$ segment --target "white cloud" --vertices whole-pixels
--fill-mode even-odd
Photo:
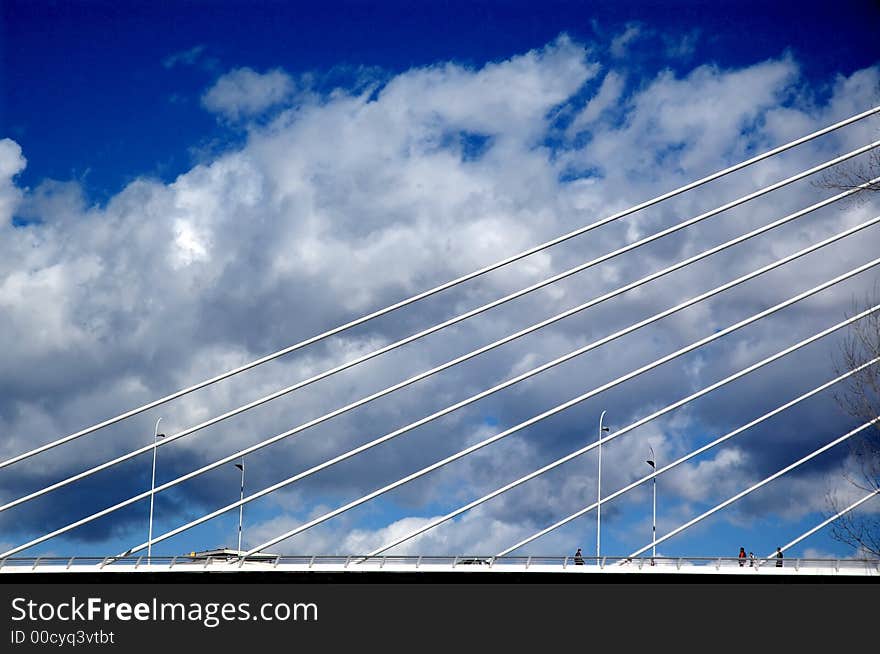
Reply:
[[[695,53],[697,42],[700,37],[700,30],[693,30],[687,34],[680,36],[664,35],[663,39],[665,46],[665,51],[667,56],[673,59],[687,59]]]
[[[837,80],[827,101],[811,97],[794,59],[784,58],[729,71],[705,65],[679,77],[668,71],[636,82],[634,94],[621,101],[622,69],[609,73],[576,122],[590,125],[592,140],[577,148],[554,130],[554,115],[601,70],[585,47],[564,36],[546,47],[474,69],[450,63],[407,71],[392,78],[375,96],[343,91],[301,99],[299,106],[250,131],[246,144],[186,172],[169,185],[138,179],[102,207],[86,207],[74,185],[30,191],[13,182],[25,162],[17,143],[0,140],[0,300],[5,353],[0,374],[0,452],[11,455],[310,336],[655,195],[868,106],[864,94],[878,74],[874,68]],[[568,399],[874,256],[875,230],[837,250],[837,256],[812,260],[619,341],[432,425],[290,489],[303,504],[335,506]],[[416,386],[253,455],[248,484],[266,486],[505,379],[643,318],[869,215],[874,204],[832,211],[617,299]],[[775,218],[824,194],[805,185],[613,261],[486,315],[162,448],[163,467],[181,472],[285,430]],[[325,541],[308,541],[315,550],[368,548],[434,515],[439,491],[463,502],[581,446],[600,409],[607,406],[616,428],[842,318],[858,283],[748,330],[700,356],[671,364],[477,455],[393,495],[401,508],[385,527],[368,527],[354,518]],[[761,166],[567,243],[460,288],[161,408],[166,434],[198,422],[593,257],[813,164],[870,134],[867,126],[791,153],[775,164]],[[624,437],[607,451],[609,488],[645,474],[645,445],[654,444],[668,458],[691,447],[696,429],[717,432],[767,403],[767,409],[828,378],[827,350],[814,349],[796,380],[787,367],[714,397],[677,422],[671,418]],[[587,462],[535,483],[429,535],[410,549],[484,552],[507,545],[588,502],[595,487],[594,466]],[[58,450],[3,483],[6,498],[144,443],[158,411]],[[752,456],[744,444],[686,469],[665,485],[665,505],[738,490],[761,473],[745,464],[772,467],[781,455]],[[206,107],[238,121],[290,100],[295,85],[284,72],[237,69],[205,94]],[[219,476],[186,486],[190,504],[179,516],[229,500],[228,485]],[[285,513],[248,533],[253,539],[297,522]],[[18,204],[41,223],[13,229],[8,221]],[[570,168],[601,171],[589,180],[559,181]],[[76,517],[83,508],[73,504],[71,512],[34,513],[34,521]],[[540,543],[573,552],[569,532]],[[131,492],[144,490],[135,464]],[[814,423],[808,414],[791,431]]]
[[[627,25],[624,31],[612,39],[609,49],[612,56],[616,58],[622,58],[626,55],[627,49],[633,41],[635,41],[642,33],[642,28],[637,24],[632,23]]]
[[[596,94],[575,118],[569,128],[569,132],[573,133],[587,126],[599,118],[603,112],[609,109],[619,101],[624,87],[625,80],[622,75],[611,70],[605,77]]]
[[[26,167],[26,160],[22,154],[21,148],[15,141],[5,138],[0,141],[0,225],[7,229],[14,213],[22,198],[23,192],[14,183],[14,177]]]
[[[797,558],[808,559],[825,560],[838,558],[834,553],[811,547],[804,550],[802,555]],[[790,551],[788,554],[788,558],[792,558]]]
[[[474,510],[455,521],[443,524],[387,550],[383,554],[391,556],[409,556],[413,555],[440,556],[465,555],[492,556],[516,542],[521,531],[521,525],[496,519]],[[384,527],[372,529],[352,528],[348,525],[336,525],[319,532],[305,531],[288,541],[282,541],[266,551],[319,552],[343,556],[367,554],[424,527],[440,516],[401,518]],[[300,522],[286,515],[249,528],[248,543],[253,548],[296,527]],[[541,543],[539,551],[564,551],[567,544],[560,538],[551,536]]]
[[[206,109],[231,121],[236,121],[256,116],[289,100],[296,88],[292,78],[280,69],[271,70],[264,73],[259,73],[248,67],[242,67],[231,71],[220,77],[211,88],[206,91],[202,97],[202,104]]]
[[[166,57],[163,61],[164,68],[172,68],[178,65],[194,65],[205,51],[205,45],[197,45],[189,49],[174,53]]]

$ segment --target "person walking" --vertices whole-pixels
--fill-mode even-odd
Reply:
[[[746,553],[743,547],[741,547],[739,551],[738,558],[740,567],[743,567],[745,562],[746,557]]]
[[[754,567],[756,556],[755,558],[754,552],[750,551],[748,557],[749,555],[749,567]]]
[[[776,567],[783,567],[783,554],[780,547],[777,547],[776,559],[777,559],[776,563]]]
[[[584,560],[582,555],[581,548],[578,548],[574,556],[574,561],[576,565],[582,565],[584,564]]]

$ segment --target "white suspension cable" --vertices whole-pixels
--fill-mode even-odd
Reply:
[[[493,349],[660,277],[814,211],[855,193],[880,180],[876,178],[855,188],[840,193],[720,245],[693,256],[681,262],[603,295],[478,349],[326,414],[206,466],[159,488],[156,492],[186,480],[271,444],[305,430],[348,411]],[[348,363],[226,413],[167,437],[158,443],[147,445],[103,463],[0,506],[0,512],[7,510],[109,468],[178,439],[322,378],[361,361],[355,360]],[[876,219],[855,227],[780,261],[776,265],[781,265],[876,223]],[[768,271],[763,268],[756,275]],[[737,283],[748,281],[742,277]],[[679,305],[676,311],[686,307]],[[375,351],[366,357],[375,356]],[[665,316],[658,315],[656,321]],[[386,347],[396,347],[399,343]]]
[[[627,380],[682,354],[691,349],[695,349],[703,344],[707,343],[763,317],[781,309],[809,295],[820,291],[880,262],[879,258],[872,263],[854,270],[786,301],[724,330],[717,332],[713,335],[705,338],[686,348],[654,362],[647,366],[596,389],[576,399],[527,422],[522,424],[517,427],[480,444],[481,447],[508,434],[564,409],[573,404],[603,391],[612,386]],[[458,408],[461,403],[454,405],[403,428],[390,433],[373,441],[334,458],[310,469],[251,495],[233,504],[202,517],[183,526],[152,539],[152,543],[158,542],[215,517],[233,508],[237,508],[245,503],[252,501],[327,467],[361,452],[382,442],[387,441],[405,431]],[[143,498],[147,494],[145,493],[72,523],[12,550],[8,554],[17,552],[54,537],[107,514],[121,507]],[[735,281],[712,290],[709,294],[719,293]],[[132,548],[129,552],[137,551],[151,544],[146,543]],[[584,347],[588,348],[593,347],[611,337],[606,338]],[[533,372],[543,369],[555,362],[551,362],[534,370]],[[168,487],[168,483],[154,490],[156,492]],[[509,384],[522,377],[521,375],[513,380],[504,383]],[[477,395],[463,402],[474,401]],[[774,268],[774,263],[769,265]],[[796,255],[788,255],[792,258]],[[688,303],[683,303],[680,307]]]
[[[802,541],[808,537],[856,508],[879,494],[880,494],[880,488],[874,490],[836,514],[828,518],[817,525],[780,548],[781,551],[785,552],[791,547]],[[776,557],[776,553],[774,552],[765,557],[765,561]]]
[[[497,557],[504,556],[578,518],[588,513],[599,506],[620,496],[642,484],[732,438],[808,399],[870,366],[880,362],[880,356],[852,370],[847,372],[817,387],[704,445],[609,495],[598,502],[589,505],[518,542],[495,555]],[[512,488],[568,461],[584,452],[584,449],[560,459],[529,475],[508,485]],[[645,423],[645,418],[622,429],[619,433],[625,433]],[[501,493],[496,492],[471,504],[475,506]],[[648,417],[653,420],[659,412]],[[464,511],[458,510],[453,517]],[[666,414],[668,408],[660,411]],[[388,548],[384,546],[378,553]]]
[[[681,304],[673,308],[583,347],[575,351],[453,405],[322,463],[294,476],[267,488],[249,497],[245,502],[256,499],[347,459],[471,403],[571,358],[599,346],[649,323],[657,320],[709,296],[719,293],[733,285],[741,283],[841,238],[880,220],[879,216],[874,219],[793,254]],[[248,448],[194,472],[168,482],[155,490],[159,492],[206,470],[238,457],[249,453],[252,449]],[[238,505],[231,505],[215,511],[157,538],[154,542],[174,535],[215,517]],[[85,520],[93,519],[141,499],[147,495],[143,493],[92,516]],[[269,440],[275,441],[292,433],[285,432]],[[131,551],[140,550],[144,545],[139,545]],[[253,450],[266,443],[252,446]],[[67,527],[79,526],[80,522]]]
[[[830,442],[750,487],[744,490],[677,528],[630,554],[628,558],[634,558],[656,545],[680,533],[686,529],[772,481],[848,439],[880,421],[880,417],[871,420]]]
[[[761,154],[619,212],[479,269],[319,334],[230,370],[177,391],[81,430],[0,462],[0,469],[46,451],[213,384],[325,339],[470,280],[597,228],[681,194],[826,134],[880,112],[880,105],[870,109]]]
[[[677,224],[623,247],[506,296],[426,329],[287,387],[165,438],[157,443],[146,445],[45,487],[39,490],[0,506],[1,512],[24,503],[145,453],[154,451],[158,447],[163,447],[176,440],[256,407],[402,346],[545,286],[646,244],[775,190],[857,155],[868,151],[880,145],[880,141],[876,141],[795,175]],[[814,205],[805,212],[824,206],[845,196],[857,192],[876,180],[872,180],[856,188]]]
[[[245,556],[251,555],[312,527],[355,507],[465,456],[508,435],[561,411],[601,392],[635,377],[660,365],[728,334],[833,285],[880,263],[880,259],[876,259],[871,262],[811,289],[696,342],[586,393],[485,440],[383,487],[266,542],[248,551]]]

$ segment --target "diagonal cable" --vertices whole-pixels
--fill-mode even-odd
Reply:
[[[868,367],[880,362],[878,357],[819,386],[698,448],[668,464],[587,506],[499,552],[496,557],[504,556],[586,514],[601,505],[614,499],[699,455],[810,398]],[[586,451],[585,447],[576,453],[564,457],[525,477],[509,485],[512,488],[568,461]],[[669,409],[665,408],[646,419],[642,419],[616,432],[615,436],[632,430],[661,413],[666,413]],[[501,493],[496,491],[467,506],[469,509]],[[452,518],[464,511],[458,510]],[[391,546],[376,551],[380,553]],[[880,309],[880,304],[875,308]]]
[[[232,508],[236,508],[246,503],[296,481],[302,478],[361,452],[367,449],[396,436],[406,431],[454,410],[462,405],[473,401],[494,389],[490,389],[479,396],[475,396],[432,415],[408,426],[379,438],[363,446],[357,448],[317,466],[246,498],[234,504],[214,512],[192,522],[184,526],[153,539],[152,542],[158,542],[192,527],[216,516]],[[105,515],[115,510],[149,495],[149,493],[144,493],[139,496],[132,498],[112,507],[103,510],[52,532],[44,535],[24,545],[18,547],[13,551],[20,551],[34,545],[49,539]],[[747,320],[753,321],[771,313],[822,289],[839,282],[880,262],[880,258],[871,263],[854,270],[796,297]],[[621,331],[616,334],[598,341],[568,355],[562,359],[558,359],[525,374],[535,374],[539,371],[551,366],[559,363],[566,358],[570,358],[578,353],[582,353],[583,350],[596,347],[609,339],[621,336]],[[717,333],[711,337],[689,347],[693,349],[704,343],[719,337],[737,328],[744,326],[748,322],[737,325]],[[739,282],[735,281],[721,287],[714,289],[707,294],[697,297],[703,297],[720,292],[734,283],[738,283],[745,280],[741,277]],[[612,384],[620,383],[647,370],[644,368],[636,372],[618,380]],[[610,387],[607,385],[590,392],[589,397]],[[172,483],[178,482],[170,482],[152,491],[157,492],[166,488]],[[791,257],[800,256],[806,251],[802,251],[779,261],[790,260]],[[509,381],[504,384],[509,385],[521,379],[522,375]],[[659,365],[669,359],[668,357],[655,363],[650,366]],[[146,546],[146,543],[130,550],[132,551],[139,550]],[[683,305],[679,305],[677,309],[681,308],[685,305],[696,301],[696,297]],[[685,352],[679,351],[670,357],[677,356]],[[649,321],[655,320],[664,313],[647,320]],[[780,263],[778,261],[774,264],[770,264],[770,267],[774,267]],[[568,408],[564,405],[560,406],[554,412],[563,408]],[[582,396],[577,402],[587,398]],[[528,425],[523,424],[518,427],[521,428]],[[546,415],[537,418],[542,420]],[[640,325],[646,322],[642,321]],[[498,386],[494,390],[498,390]],[[765,270],[770,268],[765,267]]]
[[[211,519],[227,511],[259,498],[292,483],[317,472],[347,458],[349,458],[366,450],[399,435],[404,432],[428,421],[450,412],[461,405],[462,401],[430,416],[386,435],[357,448],[336,457],[285,480],[249,496],[235,503],[222,508],[199,518],[183,526],[152,539],[152,543],[158,542]],[[41,542],[77,527],[107,514],[121,507],[139,500],[150,494],[145,492],[140,495],[125,501],[112,507],[105,509],[80,520],[76,521],[17,548],[16,551],[20,551]],[[739,323],[739,324],[700,341],[696,345],[688,346],[692,349],[732,331],[734,327],[735,329],[743,326],[748,323]],[[610,383],[596,389],[586,395],[590,396],[607,389],[610,385],[614,385],[645,371],[646,367],[641,370]],[[842,279],[857,273],[852,271],[845,275],[814,289],[797,297],[801,299],[812,293],[817,292],[828,285],[842,281]],[[781,309],[782,305],[777,306],[747,320],[753,321],[773,311]],[[653,367],[669,359],[684,353],[680,351],[655,363],[647,368]],[[568,406],[562,405],[551,412],[540,417],[537,419],[541,419]],[[129,550],[130,552],[142,549],[151,543],[144,543]],[[154,492],[163,490],[176,481],[173,481],[157,488]],[[532,420],[514,429],[514,431],[538,420]],[[871,266],[880,263],[880,258],[871,264],[862,268],[866,269]],[[586,348],[595,347],[603,341],[597,341],[596,343],[586,346]],[[540,370],[555,362],[550,362],[550,364],[546,364],[534,370]],[[466,403],[472,401],[479,396],[475,396],[464,401]],[[509,384],[523,376],[522,376],[504,383]],[[576,401],[581,401],[587,397],[582,396]],[[713,292],[721,292],[718,288]],[[788,300],[789,304],[796,300]],[[560,362],[557,359],[555,363]],[[506,432],[505,435],[512,432]],[[498,439],[498,436],[492,438]],[[861,272],[861,268],[857,271]],[[483,445],[488,444],[484,442]]]
[[[633,558],[643,553],[652,547],[657,545],[680,533],[700,521],[769,483],[846,440],[877,423],[880,417],[877,417],[848,432],[842,436],[830,442],[750,487],[726,500],[661,537],[655,539],[650,543],[630,554],[628,558]]]
[[[529,419],[492,437],[486,439],[454,454],[323,515],[249,550],[242,558],[251,555],[336,516],[461,458],[506,436],[568,408],[593,396],[628,380],[743,327],[853,276],[880,264],[880,258],[872,261],[763,311],[663,357],[627,374]]]
[[[817,525],[780,548],[781,551],[785,552],[791,547],[797,544],[839,518],[855,509],[862,504],[880,494],[880,488],[871,491],[863,497]],[[777,557],[775,552],[766,556],[764,560],[769,560]]]
[[[720,245],[643,278],[497,341],[347,405],[200,469],[186,476],[173,481],[174,485],[232,460],[321,423],[331,418],[479,355],[497,347],[597,304],[746,240],[853,194],[880,180],[876,178],[857,187],[840,193]],[[294,390],[375,355],[383,350],[398,346],[399,342],[282,390],[167,437],[161,441],[147,445],[54,483],[0,506],[0,513],[104,470],[207,427]],[[781,261],[785,263],[832,242],[827,239],[819,244]],[[870,221],[831,238],[837,240],[875,223]],[[692,221],[705,218],[709,214],[703,214],[669,229],[677,229]],[[644,238],[640,243],[658,238],[663,232]]]
[[[264,489],[244,499],[217,510],[178,528],[153,539],[153,542],[163,540],[220,515],[247,502],[257,499],[329,467],[341,461],[361,453],[416,427],[449,413],[488,394],[518,381],[525,375],[529,375],[573,357],[579,350],[546,364],[529,372],[512,379],[494,388],[450,406],[429,416],[383,436],[304,471]],[[598,388],[570,402],[555,408],[535,419],[532,419],[475,446],[476,449],[518,430],[588,398],[671,359],[684,353],[684,351],[679,351],[625,376]],[[745,325],[740,323],[732,328],[728,328],[687,347],[692,349]],[[583,350],[594,348],[612,338],[619,336],[621,332],[612,335],[581,348]],[[66,526],[64,530],[78,526],[82,521]],[[148,544],[144,543],[135,547],[132,551],[140,550]],[[879,259],[867,265],[864,269],[880,263]],[[105,512],[99,512],[85,521],[105,514]],[[778,305],[767,312],[782,309],[782,305]],[[642,322],[654,320],[655,316]],[[807,293],[818,292],[817,288]],[[768,315],[766,311],[758,316]],[[146,494],[142,494],[138,499],[142,499]],[[753,315],[751,321],[758,319]],[[718,288],[713,292],[721,292]],[[843,280],[838,279],[833,284]],[[807,296],[803,294],[799,299]],[[842,326],[845,322],[835,328]]]
[[[465,282],[619,219],[698,187],[821,136],[880,112],[880,105],[739,163],[592,223],[425,291],[260,358],[152,401],[81,430],[0,462],[0,468],[8,466],[126,419],[300,349]]]

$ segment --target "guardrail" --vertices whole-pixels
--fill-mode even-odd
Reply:
[[[234,554],[174,556],[80,557],[10,557],[0,560],[0,572],[59,572],[98,571],[133,572],[143,570],[173,569],[177,571],[278,569],[283,570],[397,570],[406,569],[427,571],[440,569],[463,571],[485,570],[508,571],[536,571],[679,572],[754,572],[775,571],[838,574],[857,574],[880,575],[880,559],[819,559],[813,558],[741,560],[735,557],[583,557],[580,562],[572,556],[412,556],[260,555],[243,559]]]

